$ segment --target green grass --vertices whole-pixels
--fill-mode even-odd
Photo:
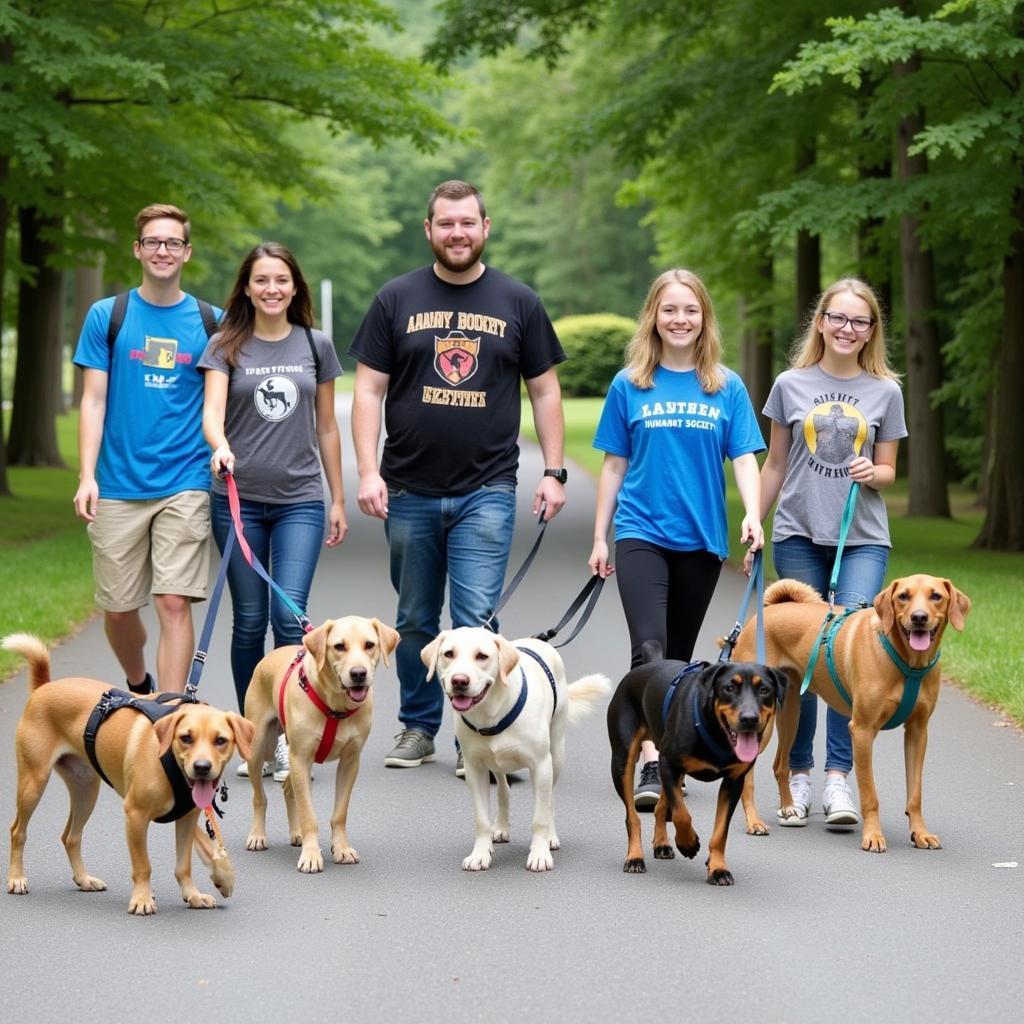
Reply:
[[[72,634],[94,611],[91,551],[84,525],[75,517],[71,501],[77,487],[77,413],[58,418],[58,441],[68,469],[32,469],[11,466],[7,474],[13,496],[0,498],[0,635],[22,630],[35,633],[51,644]],[[0,679],[5,678],[24,663],[21,658],[0,650]]]
[[[893,546],[886,580],[922,571],[950,578],[973,602],[964,633],[947,630],[943,643],[943,671],[981,701],[1001,707],[1019,723],[1024,724],[1024,629],[1021,625],[1021,581],[1024,577],[1024,555],[973,550],[970,546],[979,531],[984,513],[974,505],[976,495],[959,487],[951,489],[952,520],[906,517],[907,487],[905,479],[886,492]],[[596,477],[604,456],[591,446],[603,398],[572,398],[565,400],[566,456]],[[743,511],[731,475],[727,470],[727,503],[731,538],[737,537]],[[524,427],[532,436],[533,426],[528,401],[524,405]],[[739,562],[742,552],[734,541],[732,562]],[[766,553],[769,578],[773,578],[769,542]],[[764,528],[770,537],[770,517]]]

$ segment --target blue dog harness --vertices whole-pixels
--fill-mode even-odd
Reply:
[[[699,688],[695,686],[693,690],[692,709],[694,724],[700,738],[720,764],[724,764],[735,759],[734,752],[720,744],[712,735],[703,720],[700,711]],[[679,683],[689,675],[707,668],[709,663],[705,661],[695,661],[687,664],[684,668],[670,683],[665,695],[662,712],[663,726],[667,722],[668,712]]]
[[[178,694],[164,694],[152,700],[141,701],[131,694],[117,689],[110,689],[104,693],[90,715],[85,727],[83,738],[84,749],[93,767],[107,785],[114,787],[99,764],[95,748],[98,730],[110,715],[124,708],[130,708],[145,715],[152,723],[178,710],[178,706],[171,706],[168,701],[177,700],[187,703],[198,703],[193,696]],[[174,803],[170,811],[154,820],[159,823],[176,821],[195,808],[191,790],[171,749],[159,759],[172,790]]]
[[[528,694],[528,686],[526,674],[521,665],[522,683],[519,696],[515,704],[503,718],[493,726],[477,728],[462,714],[462,721],[473,731],[483,736],[493,736],[499,734],[509,727],[519,716],[526,702]],[[557,708],[557,693],[556,682],[548,666],[541,656],[530,648],[522,647],[517,647],[518,651],[530,655],[542,668],[551,686],[554,702],[552,716]]]

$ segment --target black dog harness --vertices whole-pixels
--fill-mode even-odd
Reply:
[[[124,708],[130,708],[145,715],[153,723],[177,710],[179,705],[171,706],[169,701],[178,701],[182,703],[199,703],[194,697],[181,694],[163,694],[151,700],[140,701],[130,693],[116,689],[110,689],[104,693],[90,715],[84,730],[83,742],[86,753],[93,767],[103,780],[113,788],[112,784],[100,766],[95,750],[97,734],[101,726],[111,714]],[[172,751],[168,750],[159,760],[174,794],[174,803],[170,811],[154,820],[159,823],[176,821],[195,808],[191,790]]]
[[[521,666],[522,684],[519,696],[516,703],[508,713],[494,726],[479,728],[475,726],[462,714],[462,720],[471,730],[483,736],[493,736],[499,734],[509,727],[518,717],[526,703],[528,692],[527,676]],[[551,686],[554,702],[552,716],[557,708],[557,693],[556,682],[548,666],[541,656],[530,648],[522,647],[516,647],[520,652],[530,655],[542,668]]]

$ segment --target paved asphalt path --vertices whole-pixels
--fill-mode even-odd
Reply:
[[[569,730],[566,767],[557,790],[558,830],[563,843],[552,872],[536,876],[524,870],[532,802],[527,780],[512,787],[512,843],[499,847],[489,872],[468,874],[459,868],[473,841],[470,795],[455,777],[450,715],[439,734],[437,762],[412,771],[384,769],[382,761],[396,731],[397,685],[393,667],[377,674],[375,719],[349,815],[350,835],[362,862],[309,876],[297,873],[279,790],[271,783],[268,852],[248,854],[249,790],[243,779],[232,783],[223,830],[237,870],[237,892],[212,913],[186,910],[173,877],[173,830],[155,824],[148,833],[158,914],[145,920],[126,915],[131,882],[119,800],[105,789],[85,834],[86,862],[110,887],[103,894],[77,892],[59,839],[68,801],[56,775],[31,823],[26,853],[30,895],[0,897],[0,940],[4,957],[3,1018],[10,1021],[337,1021],[426,1022],[557,1020],[622,1022],[667,1015],[682,1021],[1019,1021],[1024,1001],[1020,951],[1024,948],[1024,867],[996,866],[1024,860],[1024,737],[948,685],[932,722],[925,779],[926,818],[945,846],[936,853],[911,848],[905,820],[902,744],[897,734],[883,734],[874,748],[888,854],[862,853],[857,833],[827,831],[817,803],[806,829],[774,829],[768,838],[747,837],[738,810],[726,852],[737,885],[723,890],[706,885],[703,864],[718,785],[690,781],[688,800],[704,847],[696,860],[648,861],[646,876],[624,875],[624,814],[611,786],[605,722],[599,712]],[[552,626],[586,579],[594,487],[580,470],[573,470],[566,511],[550,526],[538,561],[503,616],[502,631],[511,638]],[[349,612],[395,620],[382,526],[357,512],[351,447],[344,451],[352,531],[343,547],[323,554],[308,611],[315,622]],[[616,681],[627,666],[627,638],[615,588],[610,585],[585,632],[563,651],[570,678],[601,670]],[[6,863],[14,793],[13,734],[27,692],[23,671],[0,688],[0,807],[2,860]],[[80,674],[119,679],[97,618],[53,654],[55,676]],[[212,704],[231,706],[228,660],[230,612],[226,596],[200,691]],[[742,592],[741,577],[726,569],[695,656],[714,658],[713,636],[731,626]],[[541,467],[536,448],[524,448],[514,564],[518,565],[535,535],[528,501]],[[326,847],[334,770],[320,766],[312,789]],[[768,756],[756,768],[762,811],[771,822],[775,805]],[[212,892],[196,858],[197,883]],[[975,615],[984,614],[984,595],[975,594]],[[347,438],[347,409],[338,416]],[[648,847],[651,816],[643,816]]]

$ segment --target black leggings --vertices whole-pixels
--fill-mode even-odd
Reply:
[[[722,562],[716,555],[706,551],[674,551],[637,539],[624,539],[615,545],[615,574],[631,641],[631,667],[636,667],[641,661],[640,648],[646,640],[660,643],[666,659],[689,661],[720,574]]]

